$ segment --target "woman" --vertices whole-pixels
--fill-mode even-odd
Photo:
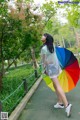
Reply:
[[[41,49],[41,53],[42,63],[43,69],[48,76],[50,77],[53,83],[54,89],[55,87],[56,94],[58,98],[58,101],[56,105],[54,105],[54,108],[64,108],[65,106],[65,112],[67,113],[67,117],[69,117],[71,114],[71,110],[72,104],[69,104],[67,99],[59,83],[58,78],[57,78],[60,72],[60,68],[56,54],[55,49],[54,45],[53,47],[53,41],[54,43],[53,37],[49,34],[45,33],[42,37],[42,39],[43,45]]]

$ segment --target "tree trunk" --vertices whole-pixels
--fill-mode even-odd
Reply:
[[[0,91],[2,87],[2,79],[3,75],[2,70],[2,40],[0,40]]]
[[[0,91],[2,88],[2,81],[3,75],[0,70]]]
[[[5,74],[4,63],[4,59],[2,59],[2,74],[4,75]]]
[[[8,58],[8,67],[10,64],[10,60]]]
[[[2,53],[1,46],[0,47],[0,91],[2,88],[2,81],[3,75],[4,73],[3,74],[4,68],[4,64],[3,59],[1,53]]]
[[[65,42],[63,37],[62,36],[63,46],[65,49]]]
[[[38,76],[37,69],[38,65],[37,67],[37,62],[35,56],[35,52],[33,47],[31,47],[31,51],[32,59],[35,71],[35,76],[37,79]]]
[[[3,59],[3,55],[2,46],[3,40],[4,30],[5,26],[3,26],[2,31],[2,33],[0,39],[0,91],[2,88],[2,84],[3,72],[4,64]]]
[[[69,42],[69,47],[71,48],[72,47],[70,41]]]
[[[17,67],[17,60],[13,60],[15,67],[16,69]]]
[[[78,42],[77,31],[76,32],[75,28],[73,28],[74,36],[75,34],[76,46],[77,50],[78,60],[80,60],[79,55],[78,49],[79,45],[78,47]]]
[[[37,69],[37,64],[35,56],[35,52],[33,47],[31,47],[31,52],[33,64],[35,69]]]
[[[15,58],[15,59],[19,58],[19,56],[23,53],[25,49],[21,51]],[[10,67],[14,62],[13,60],[6,69],[7,71]]]

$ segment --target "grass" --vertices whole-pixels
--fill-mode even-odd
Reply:
[[[22,67],[18,67],[17,69],[10,69],[4,77],[3,80],[3,87],[1,92],[0,93],[0,100],[2,101],[2,105],[3,109],[2,111],[11,113],[12,111],[20,101],[25,94],[24,88],[24,84],[21,83],[23,83],[23,79],[25,78],[28,84],[28,89],[30,89],[30,88],[34,83],[36,79],[35,78],[34,71],[33,67],[29,66],[31,65],[26,66],[28,65]],[[7,97],[15,91],[21,84],[21,87],[10,97],[6,100],[4,99]],[[33,76],[29,78],[29,75],[30,77],[33,73]]]

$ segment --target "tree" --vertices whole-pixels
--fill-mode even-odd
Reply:
[[[78,6],[74,7],[74,6],[70,8],[72,9],[68,11],[68,17],[67,15],[68,20],[71,25],[72,26],[76,28],[80,28],[80,22],[79,24],[80,16],[80,11],[79,13],[80,9],[80,8],[76,7]]]
[[[52,17],[55,15],[56,11],[55,3],[54,2],[50,0],[50,2],[47,2],[44,4],[43,5],[41,8],[42,12],[44,17],[43,16],[44,24],[46,26],[48,22],[51,18]]]
[[[2,4],[1,2],[0,21],[0,69],[1,67],[0,72],[0,89],[2,86],[2,79],[5,71],[4,70],[4,61],[7,60],[12,60],[12,61],[7,68],[7,70],[8,70],[10,66],[15,62],[13,61],[17,61],[15,60],[20,57],[20,56],[24,51],[29,49],[30,48],[34,46],[35,47],[36,47],[38,43],[39,45],[39,41],[42,30],[43,24],[42,26],[41,18],[42,20],[41,16],[36,14],[36,16],[31,10],[31,8],[29,4],[25,3],[25,4],[22,2],[16,3],[16,9],[10,8],[11,13],[7,12],[9,11],[9,8],[7,2],[3,2]]]

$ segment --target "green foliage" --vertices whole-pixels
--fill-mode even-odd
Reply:
[[[3,2],[1,5],[0,18],[0,41],[2,41],[2,48],[1,46],[2,52],[2,56],[4,60],[9,60],[19,58],[22,52],[23,53],[25,50],[28,51],[29,47],[33,46],[35,47],[41,44],[39,43],[41,42],[39,42],[42,31],[43,25],[41,21],[41,16],[36,14],[36,16],[32,11],[31,13],[31,9],[35,9],[30,7],[32,6],[27,5],[29,4],[25,2],[26,6],[26,8],[24,8],[21,6],[17,5],[16,7],[17,9],[12,11],[15,11],[10,13],[9,14],[8,9],[9,9],[6,3],[7,2]],[[20,13],[22,9],[23,13],[23,14]],[[19,1],[21,5],[23,3]],[[24,20],[23,18],[24,15]],[[1,50],[0,53],[1,55]]]
[[[69,50],[76,54],[77,52],[80,53],[80,48],[72,47],[73,48],[68,48]]]
[[[75,27],[76,29],[77,27],[80,28],[80,23],[78,22],[80,18],[80,13],[78,8],[74,8],[74,7],[69,11],[68,12],[68,16],[67,17],[71,25]]]
[[[41,8],[42,11],[44,15],[44,21],[45,25],[46,25],[48,21],[49,21],[51,17],[55,15],[56,11],[55,9],[55,5],[53,1],[49,1],[51,2],[47,2],[44,4],[43,5]]]
[[[44,31],[49,33],[55,35],[59,33],[59,30],[61,26],[59,22],[55,16],[51,18],[47,23],[45,27]]]
[[[3,81],[3,87],[2,94],[5,90],[6,93],[14,91],[20,84],[21,83],[23,78],[25,77],[26,79],[33,71],[33,69],[28,66],[24,66],[26,67],[21,68],[23,67],[15,69],[7,71],[10,72],[5,75],[7,76],[4,76]],[[6,94],[6,96],[7,96],[7,95]]]
[[[59,45],[64,46],[65,43],[65,47],[68,47],[75,46],[75,38],[74,31],[71,30],[70,28],[71,28],[69,24],[62,25],[58,20],[57,17],[53,16],[55,17],[53,17],[48,21],[46,26],[45,27],[44,32],[46,32],[52,34],[54,38],[55,44],[58,44],[56,45],[61,44]]]
[[[69,1],[72,3],[63,4],[58,6],[60,8],[64,8],[62,9],[66,10],[66,16],[68,21],[70,25],[76,28],[80,28],[80,11],[79,13],[80,9],[80,5],[79,2],[80,4],[79,0],[73,0]]]
[[[2,101],[17,89],[18,86],[21,85],[22,81],[23,82],[23,78],[27,78],[26,79],[31,75],[33,74],[31,73],[35,72],[32,70],[34,69],[29,66],[26,66],[22,67],[16,69],[7,71],[10,73],[7,73],[5,77],[3,79],[3,88],[1,92],[0,93],[0,100]],[[9,112],[10,115],[11,112],[13,110],[11,109],[17,105],[15,104],[17,101],[18,99],[20,102],[19,98],[22,98],[24,94],[24,90],[23,83],[22,85],[19,90],[16,90],[18,91],[7,100],[2,103],[3,107],[3,111]],[[30,78],[28,81],[27,79],[28,85],[28,87],[34,82],[35,78],[36,77],[34,77]]]

